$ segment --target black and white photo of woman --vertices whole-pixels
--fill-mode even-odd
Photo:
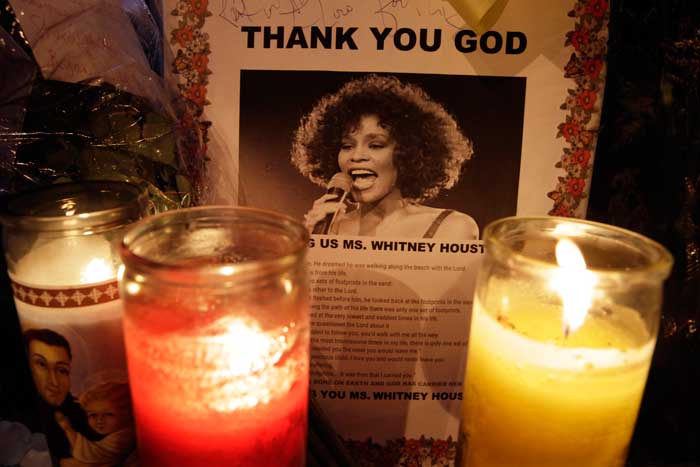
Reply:
[[[300,123],[292,145],[292,162],[301,174],[322,187],[327,187],[333,177],[335,183],[345,183],[350,195],[342,198],[336,193],[325,193],[317,199],[303,218],[310,232],[324,219],[333,217],[328,234],[463,239],[479,239],[479,229],[473,217],[455,210],[432,207],[423,204],[456,184],[466,163],[474,153],[473,144],[462,132],[455,120],[444,107],[416,85],[402,82],[396,77],[371,74],[346,82],[337,92],[322,97]]]
[[[238,184],[227,187],[240,204],[283,212],[305,222],[312,232],[330,234],[414,238],[426,237],[470,241],[480,236],[480,230],[491,221],[517,212],[523,138],[526,79],[521,77],[481,76],[423,73],[298,70],[241,70],[238,164]],[[365,131],[366,136],[383,135],[391,147],[388,151],[375,141],[372,145],[375,152],[391,153],[386,166],[381,166],[377,157],[352,156],[353,139],[359,141],[362,126],[369,130],[371,122],[378,125],[378,131]],[[337,198],[327,197],[319,201],[328,191],[343,191],[332,188],[340,178],[347,195],[340,206]],[[323,213],[338,211],[337,222],[329,224]],[[378,193],[387,188],[392,192],[387,198]],[[324,206],[317,212],[313,207],[316,201]],[[376,195],[379,202],[367,201]]]

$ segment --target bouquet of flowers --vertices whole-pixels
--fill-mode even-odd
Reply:
[[[18,192],[35,186],[66,181],[95,180],[120,180],[140,185],[147,189],[157,210],[165,210],[195,204],[202,195],[206,145],[203,129],[193,117],[186,101],[170,88],[159,73],[162,51],[160,32],[144,0],[63,0],[57,3],[38,0],[0,0],[0,120],[0,194]]]

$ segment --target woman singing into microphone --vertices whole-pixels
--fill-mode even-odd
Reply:
[[[430,207],[419,203],[436,197],[440,191],[451,188],[458,180],[463,163],[473,155],[472,144],[460,131],[456,122],[441,105],[434,101],[421,89],[414,85],[401,82],[395,77],[370,75],[347,83],[334,94],[323,97],[302,121],[296,132],[292,148],[292,162],[301,173],[325,188],[336,173],[346,174],[350,179],[340,175],[333,180],[346,178],[351,193],[345,197],[333,182],[330,191],[317,199],[304,218],[309,231],[333,217],[328,234],[464,239],[478,239],[478,226],[470,216],[457,211]]]

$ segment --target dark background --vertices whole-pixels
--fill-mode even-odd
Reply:
[[[629,467],[700,466],[700,333],[697,328],[700,317],[700,229],[700,205],[697,192],[700,183],[700,0],[617,0],[612,3],[606,91],[587,217],[638,231],[661,242],[671,250],[676,261],[672,275],[667,282],[661,330],[628,462]],[[33,397],[4,262],[0,264],[0,419],[20,420],[33,410]]]
[[[673,253],[675,266],[666,286],[660,333],[629,457],[629,466],[700,466],[700,332],[697,327],[700,315],[700,207],[698,192],[700,185],[700,0],[618,0],[612,2],[606,91],[587,218],[635,230],[659,241]]]
[[[455,119],[462,131],[474,143],[474,156],[464,164],[459,183],[435,199],[424,203],[438,207],[455,209],[473,216],[481,231],[489,221],[516,214],[524,113],[526,79],[522,78],[390,73],[402,81],[417,85],[436,101],[444,106]],[[241,73],[240,124],[240,147],[239,151],[241,190],[240,197],[242,204],[278,210],[300,219],[312,206],[312,202],[326,191],[299,174],[290,161],[291,143],[301,118],[310,111],[322,96],[333,93],[349,80],[360,77],[365,73],[316,71],[266,71],[246,70]],[[497,203],[485,203],[484,200],[497,200]]]

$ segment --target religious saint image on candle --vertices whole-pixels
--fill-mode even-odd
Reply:
[[[81,394],[79,402],[87,416],[89,426],[97,433],[103,437],[98,440],[92,440],[74,429],[69,419],[59,411],[55,414],[58,423],[65,433],[70,443],[73,457],[61,460],[61,467],[81,467],[99,465],[106,465],[123,467],[138,465],[135,447],[136,439],[133,424],[133,413],[128,382],[106,382],[93,387]]]
[[[240,147],[240,201],[245,204],[280,210],[303,220],[311,233],[401,237],[479,239],[479,227],[498,217],[516,214],[524,113],[525,79],[517,78],[416,74],[245,70],[241,72]]]
[[[84,391],[77,398],[72,389],[72,374],[75,363],[71,342],[62,334],[47,328],[32,328],[24,331],[24,337],[32,378],[39,397],[38,419],[31,423],[31,430],[45,433],[53,463],[62,467],[80,467],[90,465],[104,465],[127,466],[136,461],[135,446],[128,383],[121,381],[106,382]]]
[[[36,422],[36,427],[30,427],[34,431],[45,431],[46,436],[52,458],[57,463],[64,459],[71,457],[71,447],[68,438],[56,420],[55,414],[60,413],[69,420],[75,430],[79,431],[91,439],[98,439],[99,435],[88,426],[86,414],[71,391],[71,374],[73,363],[73,356],[70,343],[63,335],[49,329],[29,329],[24,332],[24,338],[31,372],[35,387],[39,396],[39,418]]]

